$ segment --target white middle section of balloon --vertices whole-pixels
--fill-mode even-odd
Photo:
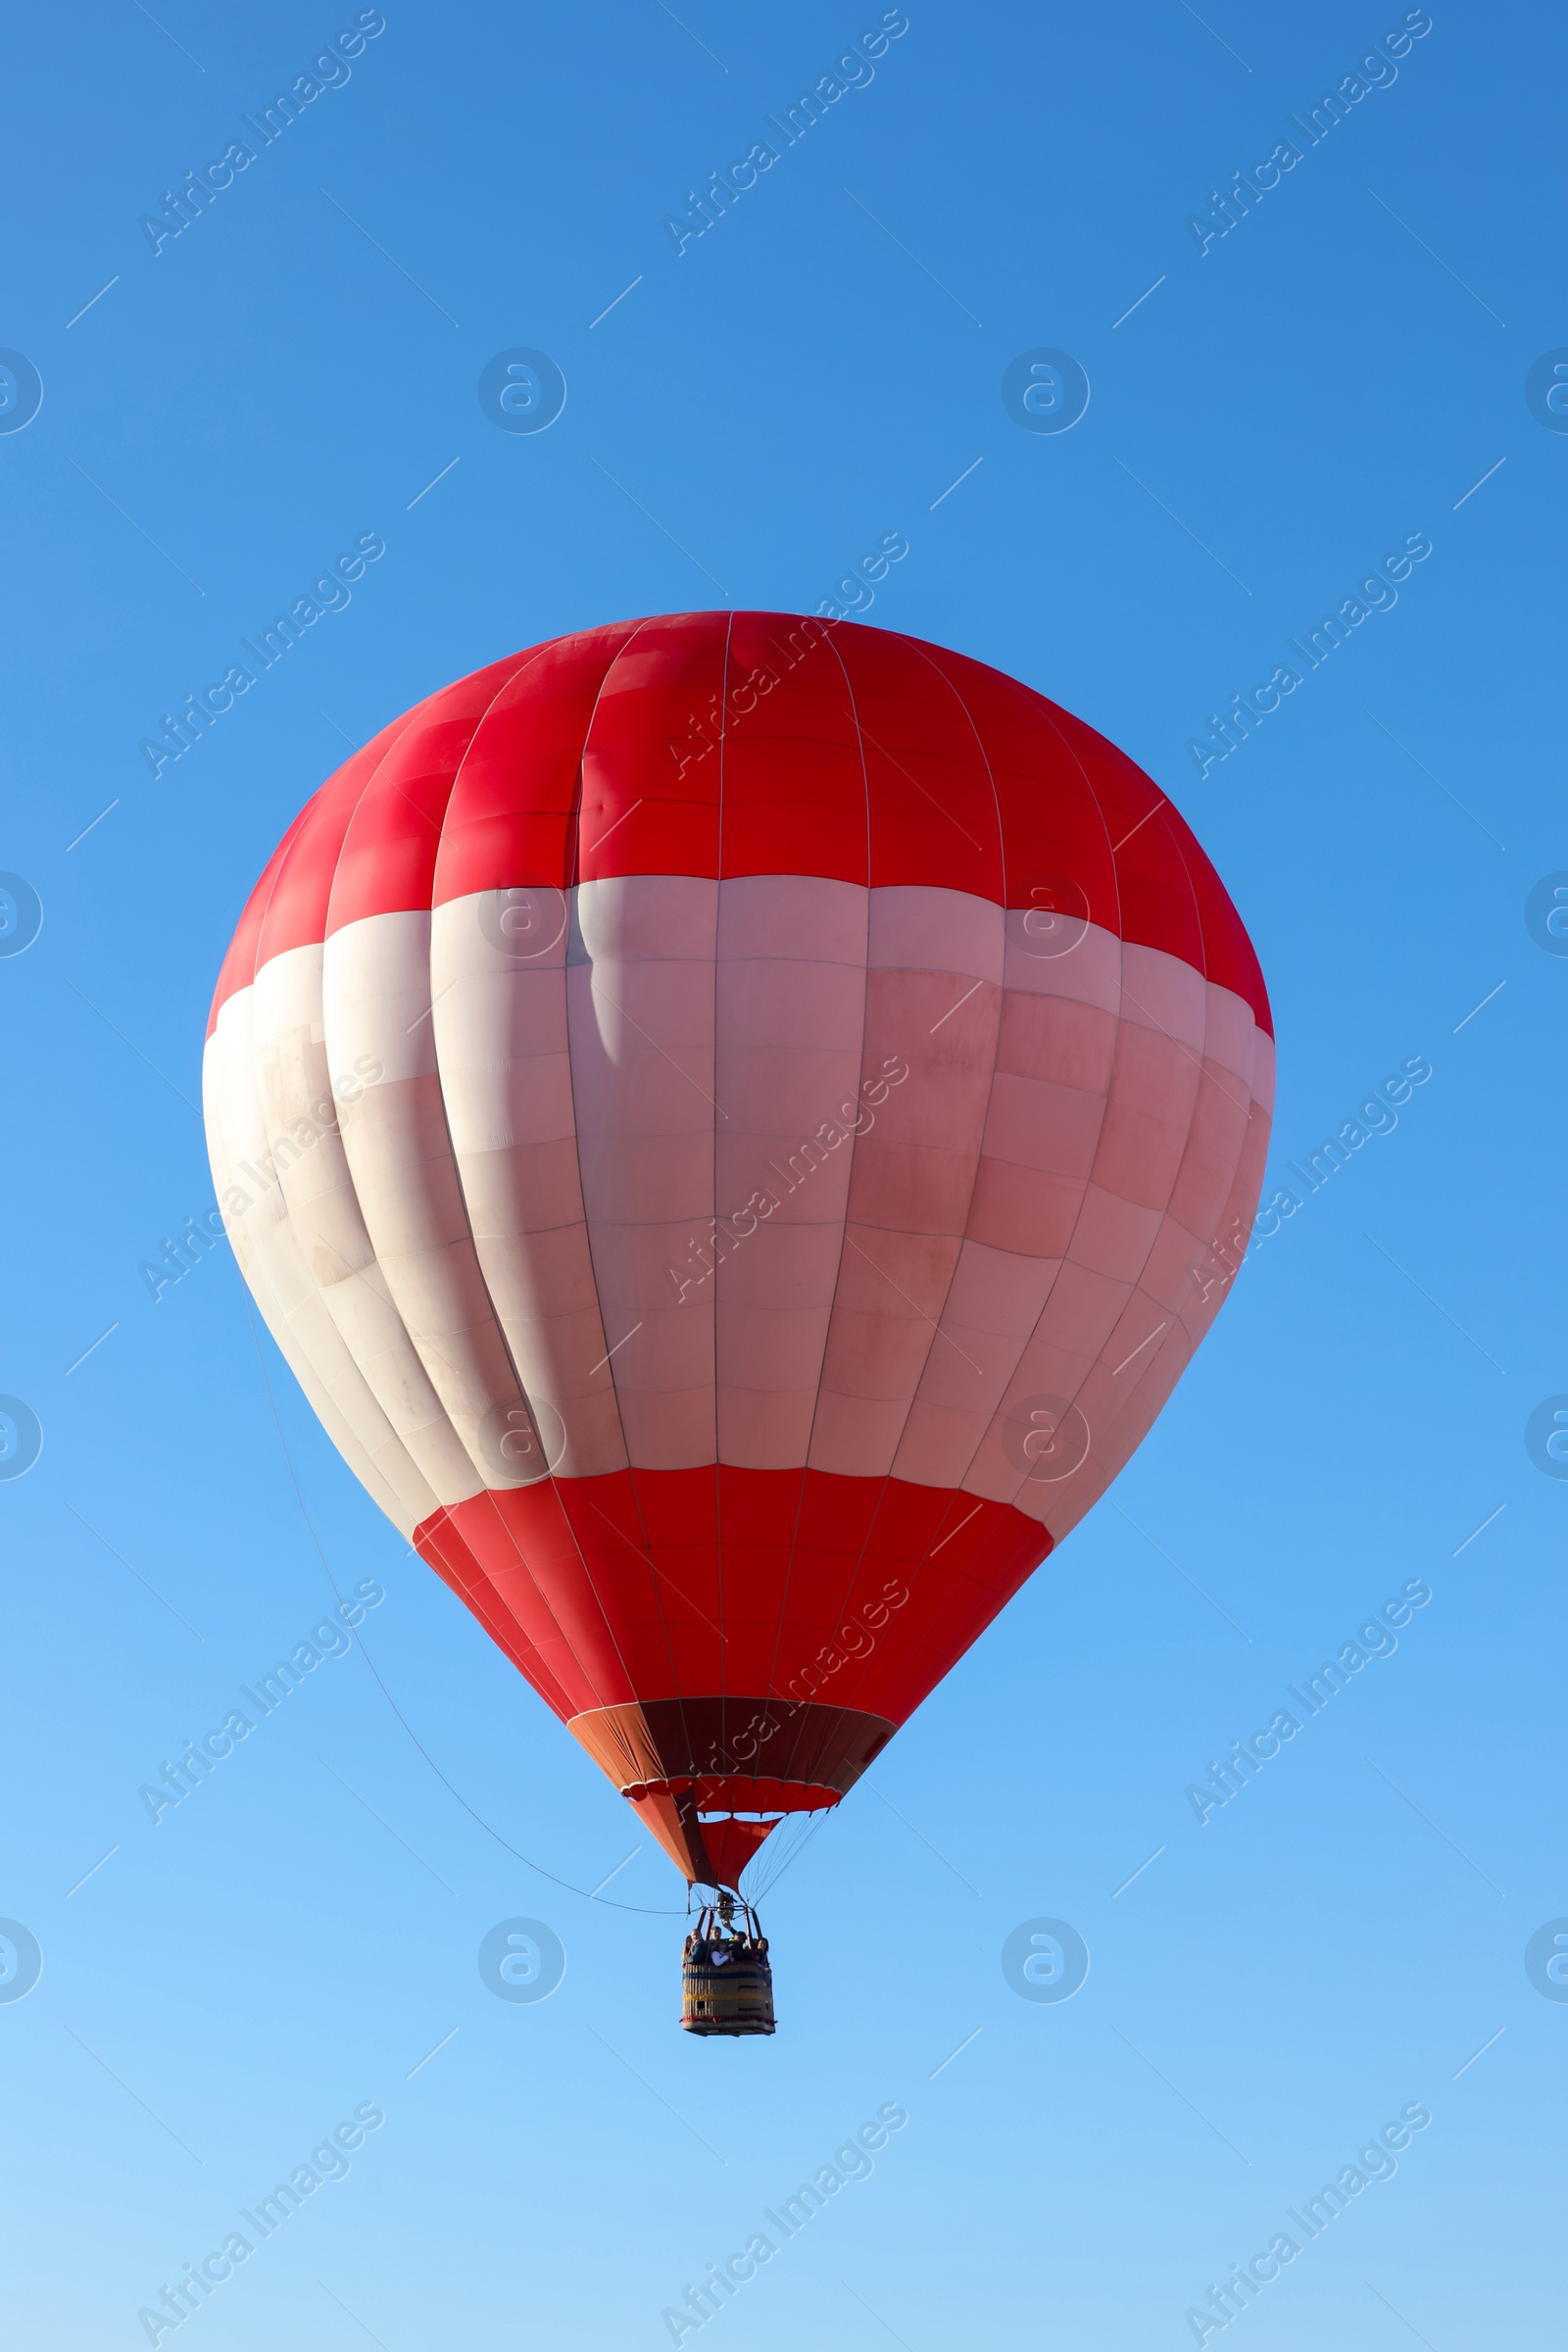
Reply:
[[[1061,1537],[1105,1487],[1149,1427],[1220,1301],[1199,1277],[1213,1242],[1257,1185],[1272,1096],[1273,1049],[1243,1000],[1173,956],[1090,926],[1040,942],[1020,915],[964,893],[809,878],[640,876],[541,893],[515,922],[516,894],[482,893],[424,911],[370,916],[274,959],[222,1007],[205,1073],[216,1174],[249,1200],[229,1225],[263,1312],[345,1454],[400,1525],[510,1477],[492,1428],[521,1388],[562,1475],[726,1464],[904,1479],[1012,1502]],[[1089,1449],[1063,1478],[1042,1478],[1019,1451],[1019,1412],[1043,1396],[1081,1413]],[[286,1153],[277,1143],[334,1084],[339,1128]]]

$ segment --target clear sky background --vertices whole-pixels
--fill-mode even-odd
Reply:
[[[9,2342],[130,2352],[148,2307],[360,2106],[386,2121],[166,2346],[625,2351],[671,2341],[662,2315],[886,2104],[909,2121],[691,2342],[748,2352],[993,2343],[1178,2352],[1208,2290],[1286,2230],[1303,2248],[1224,2335],[1258,2352],[1558,2344],[1567,2011],[1526,1942],[1568,1909],[1559,1819],[1564,1485],[1526,1424],[1568,1385],[1562,1319],[1560,1043],[1568,962],[1528,898],[1568,863],[1561,773],[1562,483],[1568,441],[1526,374],[1568,340],[1552,239],[1563,33],[1545,7],[1448,8],[1315,147],[1291,126],[1405,18],[1400,6],[1147,0],[1110,11],[908,0],[908,28],[705,236],[678,253],[662,222],[882,17],[875,5],[386,5],[384,29],[269,148],[243,127],[358,11],[94,0],[28,12],[9,33],[1,341],[39,372],[42,408],[0,445],[8,523],[2,866],[42,901],[42,931],[0,963],[7,1108],[1,1388],[38,1419],[42,1453],[0,1491],[6,1738],[0,1912],[38,1942],[42,1977],[0,2010]],[[781,2030],[770,2043],[695,2042],[677,2032],[681,1886],[598,1772],[359,1491],[248,1313],[225,1249],[152,1298],[138,1267],[214,1201],[196,1102],[210,991],[243,900],[289,818],[350,750],[425,693],[518,647],[620,616],[727,604],[811,612],[887,533],[908,540],[864,615],[1008,669],[1114,737],[1175,798],[1257,942],[1278,1017],[1281,1081],[1269,1191],[1412,1058],[1432,1075],[1257,1251],[1201,1354],[1122,1481],[930,1700],[770,1896]],[[184,1804],[152,1825],[136,1790],[367,1578],[366,1655],[332,1658]],[[154,778],[137,746],[364,533],[386,555],[186,756]],[[1319,1718],[1200,1826],[1186,1791],[1412,1579],[1432,1596]],[[1236,753],[1201,776],[1187,745],[1411,534],[1433,553]],[[550,355],[568,394],[547,432],[500,431],[476,393],[487,361],[518,346]],[[565,1979],[542,2003],[495,1998],[476,1963],[487,1931],[526,1916],[561,1937]],[[1008,364],[1041,347],[1073,355],[1092,396],[1070,431],[1023,430],[1002,400]],[[1092,1957],[1071,2000],[1019,1998],[1000,1956],[1019,1924],[1066,1921]],[[1412,2106],[1432,2120],[1313,2241],[1285,2218]],[[241,137],[257,159],[156,255],[139,219]],[[1202,253],[1187,220],[1289,138],[1302,158]],[[0,1928],[0,1997],[24,1982],[29,1947]],[[3,426],[29,404],[12,361]]]

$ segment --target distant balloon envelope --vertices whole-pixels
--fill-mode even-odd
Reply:
[[[862,625],[710,612],[596,628],[499,662],[422,702],[347,761],[293,823],[249,901],[218,982],[203,1081],[213,1169],[245,1280],[325,1429],[363,1484],[624,1793],[690,1881],[732,1886],[778,1817],[832,1806],[1130,1458],[1213,1318],[1256,1204],[1267,1140],[1274,1055],[1265,987],[1242,922],[1184,821],[1129,759],[1043,697],[975,661]]]

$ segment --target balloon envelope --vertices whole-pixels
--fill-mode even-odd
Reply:
[[[1263,1174],[1274,1059],[1266,993],[1243,923],[1180,814],[1115,747],[1033,691],[971,660],[865,626],[726,612],[666,616],[578,633],[497,662],[420,703],[347,761],[294,821],[248,904],[219,979],[203,1077],[212,1163],[237,1257],[266,1320],[332,1439],[368,1490],[620,1788],[689,1879],[731,1886],[779,1816],[831,1806],[1129,1459],[1217,1310]]]

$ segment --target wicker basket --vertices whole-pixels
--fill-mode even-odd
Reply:
[[[743,1903],[744,1926],[734,1926],[732,1900],[722,1896],[718,1907],[706,1905],[684,1946],[682,2029],[700,2035],[772,2034],[776,2029],[767,1942],[751,1908]]]

